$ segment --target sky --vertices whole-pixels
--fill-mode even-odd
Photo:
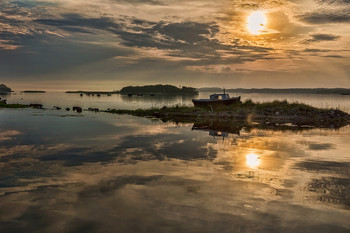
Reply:
[[[13,89],[81,90],[116,90],[128,85],[172,84],[178,86],[240,88],[284,88],[343,87],[350,88],[350,0],[176,0],[4,0],[0,0],[0,83],[5,83]]]

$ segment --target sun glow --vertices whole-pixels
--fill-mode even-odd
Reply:
[[[267,22],[267,18],[266,17],[262,11],[255,11],[248,16],[247,21],[247,28],[251,34],[253,34],[258,35],[262,33],[262,31],[265,27]]]
[[[259,156],[253,153],[251,153],[246,155],[246,165],[251,168],[255,168],[259,166],[261,162],[261,160]]]

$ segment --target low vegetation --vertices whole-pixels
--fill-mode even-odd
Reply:
[[[299,125],[306,125],[330,127],[333,125],[342,126],[350,123],[350,116],[349,114],[337,109],[323,109],[314,107],[300,103],[289,103],[286,101],[277,101],[260,103],[256,103],[250,100],[247,100],[243,102],[228,106],[220,106],[213,109],[202,108],[198,108],[187,106],[178,106],[157,108],[130,110],[108,110],[107,112],[118,114],[126,114],[135,116],[152,117],[160,118],[164,120],[182,121],[185,119],[196,119],[196,121],[200,120],[244,119],[249,121],[275,123],[281,124],[286,123],[291,123]]]
[[[322,109],[310,106],[305,104],[299,103],[289,103],[286,101],[276,101],[270,102],[256,103],[250,100],[246,100],[246,101],[228,106],[218,106],[213,109],[206,108],[202,108],[187,106],[182,106],[178,105],[170,107],[155,108],[145,109],[127,110],[123,109],[115,110],[115,109],[106,111],[109,112],[119,114],[126,114],[138,116],[154,116],[155,114],[168,113],[234,113],[240,115],[254,114],[273,115],[291,115],[296,114],[319,113],[325,113],[331,111],[348,115],[340,110]]]
[[[28,105],[18,104],[8,104],[4,102],[0,102],[0,108],[25,108],[29,107]]]

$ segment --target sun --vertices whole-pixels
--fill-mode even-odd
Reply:
[[[247,19],[247,28],[251,34],[257,35],[261,34],[263,29],[265,28],[267,21],[267,19],[265,15],[262,11],[255,11],[250,14]]]

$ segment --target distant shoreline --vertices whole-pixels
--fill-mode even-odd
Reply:
[[[64,93],[73,94],[120,94],[120,92],[118,91],[67,91]]]
[[[26,91],[21,91],[21,93],[46,93],[46,91],[36,90],[24,90]]]
[[[346,95],[350,95],[350,89],[346,88],[280,88],[282,89],[274,88],[253,88],[249,89],[241,88],[236,88],[234,89],[225,89],[226,92],[235,93],[256,93],[277,94],[329,94]],[[201,92],[206,92],[219,93],[224,92],[222,88],[213,87],[215,88],[196,88]]]
[[[324,128],[339,128],[350,124],[350,114],[337,109],[325,109],[313,107],[305,104],[295,103],[289,103],[286,101],[278,101],[259,103],[255,103],[250,100],[244,102],[232,105],[233,106],[219,108],[214,110],[210,110],[205,108],[200,108],[184,106],[180,106],[133,110],[119,109],[100,110],[96,108],[83,109],[84,111],[104,112],[123,115],[129,115],[143,117],[151,117],[160,119],[164,121],[185,122],[223,121],[242,120],[250,124],[258,123],[264,125],[271,125],[292,124],[301,127],[306,126]],[[7,104],[6,101],[0,101],[0,108],[30,108],[44,109],[41,104],[31,104],[27,105],[19,104]],[[81,113],[83,108],[76,106],[71,110],[78,109]],[[57,111],[62,108],[54,107]],[[70,111],[70,108],[66,108],[66,111]]]

